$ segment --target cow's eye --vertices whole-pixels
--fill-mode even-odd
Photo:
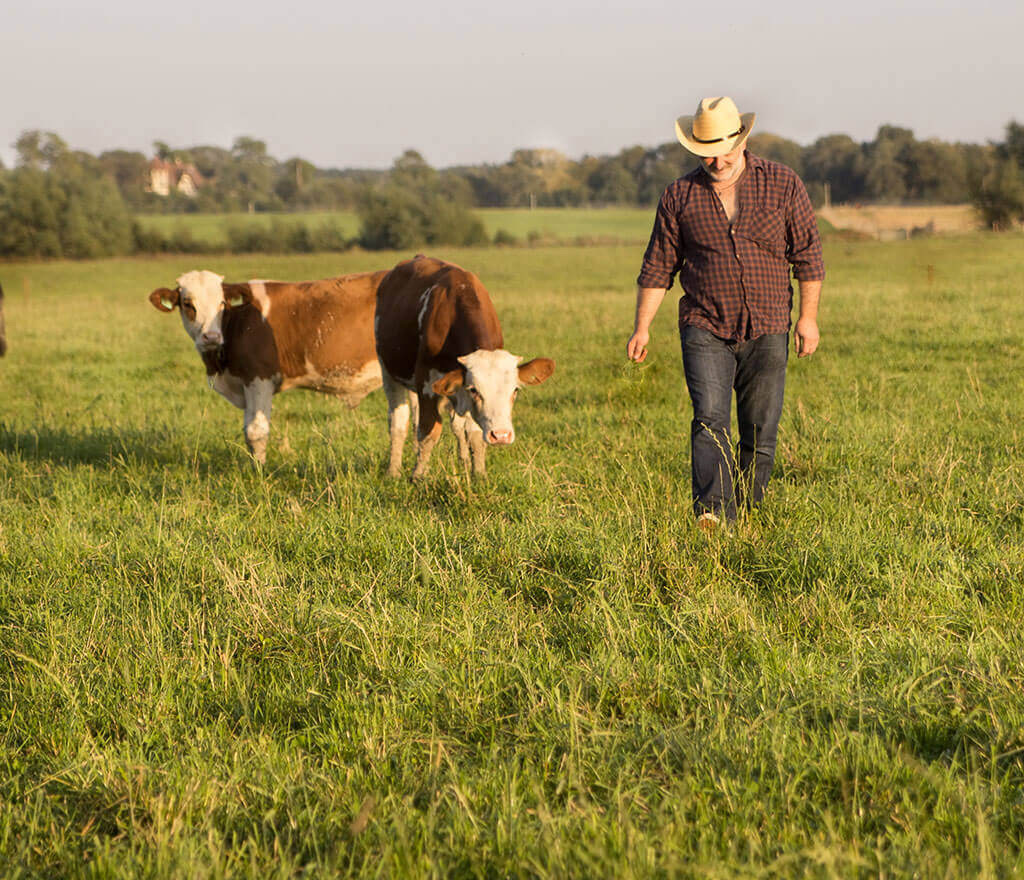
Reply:
[[[191,301],[185,300],[187,301],[182,302],[181,307],[182,309],[190,319],[194,318],[196,314],[196,310],[194,305]]]
[[[482,399],[482,397],[478,391],[475,387],[467,387],[467,391],[475,402],[479,404]]]

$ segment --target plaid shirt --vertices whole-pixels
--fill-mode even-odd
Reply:
[[[800,281],[824,280],[825,272],[821,244],[810,200],[799,177],[788,167],[753,155],[746,151],[746,167],[737,188],[738,212],[732,225],[701,166],[668,186],[660,199],[653,229],[637,283],[644,288],[669,289],[677,272],[684,294],[679,301],[679,324],[700,326],[725,340],[743,341],[767,334],[785,333],[789,331],[793,292],[789,268]]]

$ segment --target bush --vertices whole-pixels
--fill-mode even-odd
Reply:
[[[520,241],[518,237],[504,229],[498,229],[495,233],[493,240],[493,243],[498,246],[516,246],[520,244]]]
[[[313,246],[312,250],[316,252],[340,252],[351,249],[354,242],[346,236],[342,229],[336,223],[325,223],[312,228],[310,235]]]
[[[77,166],[69,165],[59,173],[52,171],[48,173],[29,167],[19,168],[8,175],[0,203],[0,256],[90,258],[129,253],[133,246],[132,220],[116,185],[107,178],[92,176]]]
[[[985,225],[994,230],[1005,230],[1024,219],[1024,172],[1013,158],[993,159],[974,193],[972,200],[981,215]]]
[[[415,192],[392,185],[366,195],[358,210],[361,223],[359,244],[369,250],[406,250],[423,244],[467,246],[487,243],[487,235],[482,221],[464,206],[447,198],[440,192]]]
[[[160,253],[194,254],[209,253],[213,250],[207,243],[196,240],[193,236],[191,229],[185,226],[178,226],[171,235],[166,237],[157,231],[146,227],[136,221],[132,225],[132,231],[133,251],[137,253],[155,254]]]

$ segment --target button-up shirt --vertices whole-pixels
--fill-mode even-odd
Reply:
[[[701,166],[668,186],[661,197],[638,283],[643,288],[670,289],[677,273],[684,293],[679,302],[679,325],[696,325],[730,341],[743,341],[763,335],[789,332],[793,291],[789,273],[802,281],[820,281],[825,275],[821,244],[813,209],[803,183],[790,168],[745,152],[746,167],[737,186],[737,213],[731,225],[706,173]]]

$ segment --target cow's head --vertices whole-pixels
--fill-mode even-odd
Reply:
[[[509,445],[516,439],[511,416],[514,401],[521,386],[541,384],[554,373],[555,362],[547,358],[537,358],[521,365],[522,358],[500,350],[479,350],[458,358],[461,368],[449,372],[432,383],[432,390],[439,395],[448,397],[459,414],[469,413],[482,430],[486,443],[494,445]]]
[[[223,313],[230,306],[223,282],[223,277],[207,270],[197,270],[186,273],[177,279],[177,288],[173,290],[162,288],[153,291],[149,298],[152,304],[161,311],[169,312],[178,306],[183,325],[201,355],[216,350],[223,345]]]

